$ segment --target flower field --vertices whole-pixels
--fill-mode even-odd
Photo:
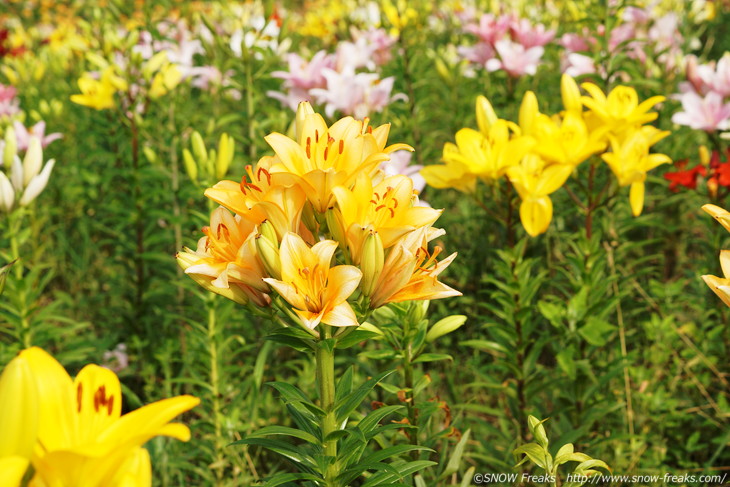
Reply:
[[[0,487],[345,486],[716,486],[730,484],[730,249],[730,145],[730,4],[725,0],[444,0],[344,0],[88,1],[7,0],[0,5]]]

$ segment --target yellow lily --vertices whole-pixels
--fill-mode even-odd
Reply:
[[[573,111],[566,111],[558,124],[553,118],[541,114],[535,119],[533,134],[537,140],[533,150],[543,158],[551,163],[567,165],[575,167],[592,155],[605,150],[605,129],[598,129],[589,132],[585,122],[579,112]]]
[[[73,95],[70,98],[72,102],[100,110],[114,107],[114,94],[119,91],[126,91],[127,87],[126,82],[115,74],[113,66],[110,66],[102,72],[100,80],[96,80],[87,74],[83,75],[78,81],[78,86],[82,93]]]
[[[38,425],[38,392],[27,361],[19,357],[15,357],[5,368],[0,376],[0,436],[0,487],[19,487],[30,462],[37,437]]]
[[[332,188],[339,186],[351,187],[360,173],[364,173],[372,177],[377,171],[380,164],[389,159],[389,154],[396,150],[413,150],[410,146],[403,144],[396,144],[386,147],[389,130],[389,123],[373,129],[367,126],[367,121],[358,121],[350,117],[344,117],[329,128],[320,114],[310,113],[311,109],[306,111],[298,110],[297,125],[299,129],[296,141],[280,133],[272,133],[265,138],[276,154],[276,158],[271,161],[271,173],[287,172],[296,176],[315,210],[323,214],[334,202]]]
[[[300,233],[304,230],[300,226],[302,212],[306,199],[305,193],[297,183],[296,178],[287,173],[271,173],[268,165],[272,158],[264,158],[254,167],[246,166],[247,177],[243,177],[241,183],[227,180],[221,181],[205,191],[205,196],[234,212],[255,225],[268,221],[272,224],[280,241],[284,234],[288,232]]]
[[[583,83],[581,86],[591,95],[581,97],[582,103],[590,110],[589,115],[607,127],[612,133],[617,134],[655,120],[659,115],[654,112],[648,112],[657,104],[667,99],[663,96],[653,96],[639,104],[638,95],[634,88],[620,85],[616,87],[606,96],[598,86],[592,83]]]
[[[399,302],[415,300],[430,300],[462,295],[460,292],[444,284],[437,279],[440,273],[447,268],[457,255],[455,252],[440,262],[435,259],[441,251],[441,247],[435,247],[433,253],[428,252],[428,242],[444,234],[443,230],[430,227],[421,227],[403,236],[390,250],[370,297],[370,308],[375,309],[389,302]]]
[[[154,99],[163,96],[175,88],[182,81],[182,73],[176,65],[169,63],[162,66],[152,79],[149,91],[149,96]]]
[[[730,250],[720,250],[720,262],[724,277],[722,278],[711,275],[703,275],[702,278],[705,282],[725,304],[726,306],[730,306]],[[726,230],[730,231],[730,213],[726,210],[718,206],[710,204],[706,204],[701,208],[706,212],[715,218]]]
[[[109,370],[92,364],[83,368],[74,380],[54,358],[39,348],[33,347],[20,352],[19,358],[27,362],[38,393],[38,434],[32,461],[35,473],[29,485],[36,487],[123,487],[130,485],[149,486],[151,477],[148,459],[139,447],[153,437],[163,435],[186,441],[191,437],[187,426],[169,422],[176,416],[196,406],[200,400],[191,396],[181,396],[156,402],[121,416],[121,389],[117,376]],[[1,401],[15,401],[14,397],[2,396]]]
[[[178,264],[200,285],[209,290],[244,305],[250,300],[259,306],[267,306],[270,301],[268,296],[269,288],[262,280],[267,274],[257,254],[255,241],[256,235],[254,224],[238,215],[234,216],[227,210],[220,207],[212,212],[210,226],[204,227],[203,231],[206,236],[200,239],[196,251],[187,248],[177,255]]]
[[[332,258],[338,246],[337,242],[326,240],[321,241],[310,248],[298,234],[288,233],[282,239],[280,250],[281,272],[281,280],[267,278],[263,279],[274,289],[292,306],[305,328],[312,330],[321,323],[337,327],[358,326],[357,318],[347,299],[357,288],[363,274],[357,267],[346,265],[330,267]]]
[[[545,232],[550,224],[553,213],[553,206],[549,195],[558,190],[572,173],[573,167],[569,165],[555,164],[547,166],[543,160],[536,154],[530,154],[525,156],[520,165],[514,166],[508,169],[508,176],[522,200],[520,208],[520,218],[523,226],[528,234],[533,237]]]
[[[347,239],[353,259],[353,263],[359,264],[363,241],[371,232],[378,232],[384,249],[391,247],[400,237],[418,227],[430,225],[438,219],[442,211],[427,207],[413,206],[414,192],[412,179],[406,176],[398,175],[388,177],[373,187],[372,178],[362,173],[351,190],[342,186],[332,189],[340,208]]]
[[[443,154],[443,158],[444,164],[436,164],[425,167],[421,169],[420,173],[429,185],[438,189],[452,188],[465,193],[474,193],[476,189],[476,183],[477,179],[475,174],[471,172],[468,166],[452,156],[458,154],[459,150],[454,144],[448,143],[444,145]]]
[[[670,158],[663,154],[650,154],[649,150],[651,139],[647,137],[647,132],[643,130],[635,130],[621,141],[615,137],[610,137],[612,152],[603,154],[602,157],[617,177],[620,186],[630,185],[630,203],[633,216],[638,216],[642,213],[645,191],[644,182],[648,171],[662,164],[671,162]]]

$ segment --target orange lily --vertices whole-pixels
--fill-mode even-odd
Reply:
[[[330,267],[332,258],[338,246],[337,242],[329,240],[320,241],[310,248],[298,234],[288,233],[283,237],[280,248],[281,280],[267,278],[263,279],[274,289],[292,306],[306,328],[312,330],[321,323],[339,327],[359,325],[357,318],[347,299],[357,288],[363,273],[355,266],[345,265]]]

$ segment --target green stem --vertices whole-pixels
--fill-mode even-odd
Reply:
[[[320,339],[316,352],[316,365],[321,407],[324,411],[325,415],[322,420],[322,429],[324,454],[333,458],[325,473],[325,485],[329,487],[337,487],[338,485],[335,479],[338,473],[338,467],[336,463],[337,451],[337,440],[327,439],[329,435],[337,430],[336,414],[334,409],[335,399],[334,356],[334,348],[321,343],[331,337],[331,328],[326,325],[320,325],[321,330]]]
[[[31,339],[30,322],[28,318],[28,306],[25,285],[23,282],[23,264],[20,258],[20,245],[17,237],[20,231],[21,227],[22,218],[18,216],[18,212],[12,213],[9,218],[10,228],[11,261],[14,262],[13,266],[13,270],[17,283],[18,300],[20,308],[19,312],[21,323],[20,335],[24,348],[30,348],[32,340]]]
[[[210,378],[212,401],[212,411],[215,436],[215,462],[216,466],[214,470],[216,479],[216,486],[221,485],[223,478],[223,461],[222,446],[220,442],[222,437],[221,430],[220,415],[218,356],[218,351],[216,339],[217,334],[216,325],[216,315],[215,296],[210,295],[207,303],[208,313],[208,325],[207,332],[208,348],[210,360]]]

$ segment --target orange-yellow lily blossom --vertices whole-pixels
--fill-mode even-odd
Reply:
[[[722,278],[711,275],[703,275],[702,278],[705,282],[725,304],[726,306],[730,306],[730,250],[720,250],[720,262],[724,277]],[[730,213],[726,210],[713,204],[706,204],[701,208],[706,212],[714,217],[726,230],[730,231]]]
[[[177,254],[178,264],[199,284],[210,291],[217,293],[242,304],[246,304],[250,300],[258,306],[267,306],[270,301],[268,296],[269,288],[261,279],[266,276],[265,269],[257,254],[255,242],[256,234],[254,224],[236,215],[232,215],[227,209],[218,207],[211,215],[211,225],[202,229],[206,236],[200,239],[196,251],[188,249]]]
[[[388,177],[374,186],[370,177],[363,173],[357,180],[352,190],[341,186],[333,189],[342,215],[344,227],[354,263],[359,264],[363,240],[373,231],[379,233],[384,250],[390,247],[401,237],[416,228],[433,224],[443,211],[427,207],[413,206],[414,192],[412,179],[406,176],[398,175]]]
[[[151,438],[161,435],[187,441],[191,435],[187,426],[170,422],[173,418],[197,405],[200,400],[191,396],[181,396],[156,402],[121,416],[121,389],[117,376],[109,370],[95,365],[87,365],[73,380],[53,357],[36,347],[21,351],[19,358],[28,364],[37,393],[38,420],[38,436],[34,447],[32,461],[35,473],[29,485],[35,487],[104,487],[149,486],[151,478],[148,455],[140,447]],[[15,401],[16,398],[3,395],[0,401]]]
[[[292,306],[306,328],[312,330],[321,323],[339,327],[358,325],[357,318],[347,299],[357,288],[363,274],[357,267],[346,265],[330,267],[333,255],[338,246],[337,242],[326,240],[321,241],[310,248],[298,234],[287,233],[282,240],[280,248],[281,272],[281,280],[267,278],[263,279],[274,289]]]
[[[229,180],[221,181],[205,191],[206,196],[256,225],[268,220],[275,229],[279,242],[286,232],[301,232],[300,222],[303,208],[307,197],[293,176],[287,173],[271,173],[268,166],[271,158],[264,158],[254,167],[246,165],[246,172],[248,177],[244,176],[240,184]]]
[[[351,187],[360,173],[364,173],[372,177],[381,163],[389,159],[389,155],[392,151],[412,148],[405,144],[396,144],[386,147],[390,124],[382,125],[374,129],[367,126],[367,121],[358,121],[350,117],[343,118],[328,127],[321,115],[313,113],[311,108],[301,109],[310,105],[304,101],[297,113],[297,141],[279,133],[272,133],[265,138],[276,154],[271,163],[271,173],[287,172],[296,176],[315,210],[323,214],[334,202],[332,188],[339,186]]]
[[[601,152],[606,148],[605,137],[605,129],[602,127],[590,132],[580,113],[570,110],[565,112],[558,125],[554,119],[542,114],[538,115],[534,123],[533,134],[538,141],[532,150],[546,160],[556,164],[565,164],[575,167],[592,155]]]
[[[671,162],[670,158],[663,154],[649,154],[649,148],[652,140],[657,140],[657,135],[650,140],[647,136],[647,132],[643,130],[634,130],[621,141],[614,137],[610,137],[613,152],[602,154],[602,157],[617,177],[620,186],[630,185],[630,203],[633,216],[639,216],[643,208],[645,188],[644,183],[648,171],[662,164]]]
[[[453,253],[441,262],[436,260],[441,248],[436,246],[431,254],[428,250],[428,242],[444,234],[443,230],[430,227],[421,227],[403,236],[390,250],[387,256],[382,270],[370,298],[370,308],[374,309],[390,302],[398,302],[414,300],[430,300],[462,295],[460,292],[438,281],[438,275],[453,261],[457,254]]]

